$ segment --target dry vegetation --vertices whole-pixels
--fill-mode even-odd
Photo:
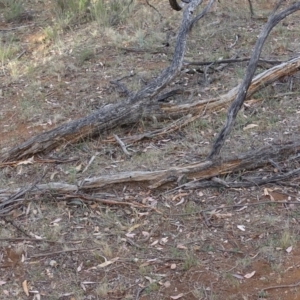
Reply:
[[[126,144],[130,157],[124,153],[113,134],[128,142],[134,136],[164,128],[172,121],[148,115],[131,125],[118,128],[75,144],[64,145],[44,156],[37,156],[13,163],[2,163],[0,171],[0,200],[33,184],[59,183],[62,191],[55,189],[29,191],[20,197],[21,203],[0,220],[0,299],[241,299],[300,299],[300,256],[299,225],[300,207],[299,174],[286,181],[243,187],[226,187],[226,183],[255,182],[257,178],[266,179],[275,174],[282,175],[299,168],[299,154],[280,160],[272,160],[262,167],[218,176],[212,180],[219,187],[177,188],[172,184],[156,190],[144,182],[115,184],[78,193],[83,179],[132,171],[155,171],[199,162],[206,157],[215,138],[226,118],[226,106],[212,111],[207,111],[190,123],[166,134]],[[157,10],[149,6],[146,1],[56,0],[0,0],[0,77],[0,127],[1,155],[31,137],[74,119],[85,116],[106,104],[122,101],[126,95],[126,90],[137,91],[169,65],[173,52],[176,34],[182,14],[171,10],[168,1],[149,1]],[[267,146],[274,146],[298,140],[300,126],[299,73],[280,79],[256,93],[246,101],[222,152],[224,158]],[[258,35],[276,1],[252,1],[256,17],[251,19],[247,1],[217,1],[207,16],[194,26],[187,42],[186,62],[203,62],[234,58],[248,58]],[[185,90],[167,99],[166,107],[219,97],[241,82],[248,62],[200,66],[186,64],[179,76],[167,87],[167,92],[177,88]],[[284,61],[299,55],[299,13],[294,13],[273,29],[261,55],[265,60]],[[260,61],[257,74],[275,65]],[[184,177],[177,180],[178,187],[186,181]]]

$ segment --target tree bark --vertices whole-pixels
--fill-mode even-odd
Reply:
[[[271,15],[268,21],[264,27],[258,38],[249,62],[242,84],[240,85],[238,93],[235,99],[231,105],[228,111],[226,122],[224,126],[218,135],[212,147],[210,154],[208,155],[208,159],[213,159],[219,155],[222,147],[231,130],[233,126],[238,112],[242,106],[247,94],[247,92],[256,69],[259,57],[262,50],[263,45],[272,29],[282,20],[294,12],[300,9],[300,2],[296,2],[280,13]],[[275,7],[278,8],[278,5]]]
[[[194,0],[184,9],[182,22],[178,32],[173,58],[170,66],[163,70],[160,75],[143,88],[132,96],[128,97],[125,101],[115,104],[109,104],[100,109],[88,116],[62,125],[58,127],[34,137],[15,147],[8,151],[3,157],[3,161],[15,160],[19,160],[42,152],[46,153],[54,149],[63,144],[69,143],[73,143],[79,140],[98,135],[108,129],[126,124],[135,122],[140,118],[145,107],[151,105],[154,96],[158,94],[181,70],[186,47],[186,39],[189,32],[196,19],[198,20],[204,16],[215,0],[210,0],[209,2],[199,15],[193,18],[193,13],[197,6],[202,3],[202,0]]]
[[[174,123],[161,130],[129,137],[124,139],[125,142],[131,142],[160,135],[174,131],[180,127],[185,126],[191,122],[202,116],[203,112],[207,112],[225,107],[236,98],[240,86],[237,86],[218,98],[206,99],[184,104],[177,105],[161,104],[159,111],[154,109],[157,103],[138,109],[133,106],[127,106],[123,104],[113,105],[108,105],[96,112],[84,118],[67,123],[32,138],[20,145],[13,148],[3,157],[4,161],[10,161],[17,160],[28,157],[41,152],[48,152],[65,143],[74,143],[79,140],[96,135],[106,130],[112,129],[115,126],[129,124],[135,122],[140,118],[142,114],[151,115],[158,113],[160,118],[173,118],[185,115],[184,120],[175,121]],[[252,81],[248,89],[245,99],[249,99],[256,92],[283,77],[293,74],[300,70],[300,56],[289,61],[282,63],[267,70],[256,76]],[[101,116],[103,120],[101,123]]]
[[[162,110],[171,115],[184,114],[190,113],[194,115],[204,110],[209,111],[209,110],[221,108],[233,101],[237,97],[238,91],[242,88],[242,84],[235,87],[225,94],[217,98],[201,100],[191,103],[170,106],[169,104],[165,105],[162,105]],[[265,71],[257,75],[252,81],[248,89],[246,94],[245,99],[249,99],[253,94],[283,77],[291,75],[300,70],[300,56],[285,62],[284,62]]]
[[[270,145],[257,150],[237,155],[223,160],[213,161],[208,160],[180,167],[173,167],[169,169],[150,172],[137,171],[120,173],[113,175],[108,175],[85,179],[75,185],[58,182],[52,182],[41,184],[34,184],[29,188],[13,190],[0,190],[0,216],[6,214],[14,207],[25,201],[24,194],[43,194],[49,192],[55,195],[60,195],[73,194],[77,193],[79,198],[81,193],[85,193],[98,190],[111,185],[133,183],[142,183],[147,184],[149,188],[154,189],[160,187],[165,184],[171,184],[174,188],[174,184],[180,184],[179,179],[183,177],[187,180],[191,180],[186,184],[182,185],[182,188],[190,189],[210,186],[220,186],[220,181],[224,187],[250,186],[249,180],[243,182],[227,183],[221,180],[213,180],[214,177],[247,170],[252,170],[270,165],[273,160],[278,164],[285,162],[287,158],[300,152],[300,140],[279,145]],[[253,180],[252,185],[261,184],[289,179],[294,176],[299,175],[300,170],[298,169],[286,173],[276,174],[272,177],[268,178],[257,178]],[[212,180],[214,184],[208,183],[208,180]]]

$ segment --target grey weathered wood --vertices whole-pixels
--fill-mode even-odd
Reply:
[[[214,177],[247,170],[251,170],[269,165],[274,161],[279,164],[284,161],[289,157],[299,153],[300,151],[300,140],[294,141],[279,145],[270,145],[257,150],[244,153],[218,161],[204,161],[178,167],[173,167],[169,169],[154,171],[138,171],[124,172],[112,175],[97,176],[92,178],[86,178],[74,185],[58,182],[52,182],[40,184],[32,184],[29,188],[13,190],[6,190],[0,191],[0,216],[8,213],[11,209],[16,207],[26,200],[25,193],[32,194],[42,194],[50,192],[53,194],[62,196],[71,193],[77,193],[78,197],[83,193],[87,193],[116,184],[139,183],[145,183],[151,188],[156,188],[166,184],[177,184],[180,177],[184,176],[190,183],[184,184],[182,188],[197,188],[211,186],[217,186],[222,180],[213,180],[213,184],[209,184],[206,180],[212,180]],[[256,178],[251,184],[265,184],[269,182],[282,181],[290,178],[299,175],[299,169],[295,169],[285,174],[278,174],[268,180],[263,178]],[[229,182],[228,185],[224,180],[224,186],[236,186]],[[243,183],[236,183],[236,185],[243,186]],[[244,184],[244,186],[249,186],[249,184]]]
[[[199,112],[202,112],[205,107],[206,111],[223,107],[233,101],[237,97],[238,93],[241,88],[242,84],[233,88],[225,94],[220,96],[216,98],[202,99],[191,103],[187,103],[176,105],[168,105],[162,108],[163,111],[171,115],[192,113],[190,114],[194,115]],[[245,99],[249,98],[255,93],[264,88],[283,77],[294,74],[295,72],[299,71],[300,67],[300,55],[288,61],[282,63],[269,69],[264,71],[253,78],[249,87],[246,94]]]
[[[135,122],[142,116],[143,110],[153,102],[153,98],[178,74],[182,67],[186,46],[186,38],[194,22],[204,16],[215,0],[210,0],[209,2],[199,15],[193,18],[193,13],[197,6],[201,4],[202,0],[193,0],[184,10],[181,25],[178,32],[173,58],[171,64],[156,78],[143,88],[125,100],[116,104],[109,104],[98,110],[86,117],[70,122],[31,138],[23,143],[9,150],[3,157],[3,161],[17,160],[43,152],[48,152],[63,144],[72,143],[88,137],[98,135],[108,129]]]
[[[250,85],[257,66],[258,60],[262,50],[263,45],[272,29],[274,27],[283,19],[296,11],[300,9],[300,2],[298,1],[281,12],[280,13],[271,15],[268,21],[263,28],[258,38],[251,56],[242,84],[241,84],[237,95],[235,99],[228,110],[226,122],[224,126],[218,135],[213,145],[210,153],[208,157],[209,159],[213,159],[219,155],[222,147],[232,128],[234,124],[237,114],[242,106],[247,94],[248,89]]]

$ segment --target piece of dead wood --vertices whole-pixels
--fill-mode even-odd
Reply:
[[[63,250],[50,252],[37,254],[33,255],[27,258],[29,259],[38,258],[60,254],[72,252],[86,252],[90,251],[101,250],[101,248],[97,247],[95,248],[88,248],[78,249],[76,248]]]
[[[294,141],[279,145],[270,145],[257,150],[237,155],[226,159],[215,161],[205,161],[191,164],[184,166],[150,172],[135,171],[84,179],[76,185],[54,182],[32,185],[28,188],[10,191],[6,190],[0,191],[0,216],[4,216],[27,199],[21,198],[25,192],[28,194],[43,194],[49,192],[64,199],[68,198],[81,198],[85,200],[102,202],[109,205],[127,205],[154,210],[159,213],[156,209],[136,202],[117,201],[113,199],[105,199],[87,196],[85,193],[102,188],[109,185],[132,182],[144,182],[149,184],[149,189],[157,188],[167,183],[176,184],[179,177],[183,175],[192,182],[182,185],[190,189],[194,188],[205,187],[207,183],[201,186],[201,181],[210,179],[214,177],[244,170],[252,170],[260,167],[264,167],[271,164],[270,159],[279,163],[300,152],[300,140]],[[244,186],[254,185],[286,180],[300,174],[300,170],[296,169],[285,174],[278,174],[273,177],[260,179],[252,179]],[[225,187],[234,187],[243,184],[226,182]],[[213,180],[212,184],[220,184],[220,181]],[[8,196],[11,192],[12,196]]]
[[[199,162],[180,167],[174,167],[169,169],[150,172],[137,171],[121,173],[113,175],[88,178],[81,182],[80,187],[83,191],[93,188],[99,188],[111,184],[130,182],[136,182],[145,181],[151,183],[150,188],[156,188],[165,182],[176,182],[181,175],[185,175],[190,180],[202,180],[211,178],[219,175],[231,173],[240,170],[250,170],[270,164],[270,159],[276,160],[278,162],[284,160],[291,155],[297,154],[300,150],[300,139],[292,142],[288,142],[284,144],[267,146],[257,150],[237,155],[233,157],[217,161],[208,161]]]
[[[232,103],[228,111],[226,120],[225,124],[222,129],[219,133],[214,143],[208,156],[209,159],[213,159],[220,155],[221,148],[222,148],[234,125],[236,117],[238,113],[242,106],[245,99],[257,66],[258,60],[262,50],[264,44],[272,29],[282,20],[291,14],[300,9],[300,1],[296,2],[290,6],[286,9],[276,14],[275,13],[281,4],[282,1],[279,1],[275,7],[273,13],[269,18],[268,21],[263,28],[257,40],[248,65],[243,81],[240,86],[237,95],[235,99]]]
[[[282,285],[272,286],[265,288],[262,289],[262,291],[265,291],[273,289],[286,288],[293,288],[299,286],[300,286],[300,281],[296,282],[298,283],[287,285]]]
[[[129,206],[139,208],[154,210],[158,213],[160,214],[162,213],[155,208],[139,203],[135,201],[131,201],[129,202],[107,199],[103,199],[96,197],[92,197],[87,195],[79,194],[66,194],[68,195],[63,195],[63,198],[67,200],[68,199],[74,199],[78,198],[83,200],[97,202],[109,205],[114,205]]]
[[[116,134],[113,134],[113,135],[117,142],[120,146],[123,151],[126,155],[127,157],[131,157],[131,155],[128,151],[125,144],[124,143]]]
[[[264,201],[260,202],[252,203],[236,204],[227,206],[223,206],[215,207],[197,211],[198,210],[192,211],[194,212],[187,213],[173,214],[169,216],[173,216],[179,217],[183,216],[187,216],[197,214],[201,214],[205,212],[216,211],[218,211],[228,209],[235,209],[245,207],[255,206],[262,205],[276,205],[274,204],[283,205],[292,205],[290,204],[296,205],[300,205],[300,202],[290,201]]]
[[[145,132],[140,134],[123,137],[124,142],[131,143],[139,141],[146,138],[148,139],[164,135],[169,134],[193,122],[209,112],[226,107],[234,100],[241,85],[235,87],[225,94],[217,98],[203,99],[190,103],[177,105],[165,104],[161,104],[161,111],[166,112],[163,114],[165,117],[180,118],[162,128],[149,132]],[[282,63],[267,70],[257,75],[252,81],[246,95],[245,100],[250,99],[252,95],[262,89],[283,77],[291,75],[300,70],[300,56],[289,61]],[[271,96],[274,98],[283,97],[283,94]],[[161,118],[161,113],[157,116]],[[111,141],[109,138],[105,141]]]
[[[222,64],[235,63],[246,62],[250,60],[249,56],[245,58],[226,59],[222,59],[213,61],[198,61],[200,62],[194,61],[196,62],[190,61],[184,61],[184,66],[197,66],[216,65]],[[284,62],[279,60],[263,59],[261,58],[257,61],[259,62],[271,64],[279,64]]]
[[[170,66],[163,70],[160,75],[153,80],[139,91],[130,95],[126,100],[118,103],[106,105],[88,116],[62,125],[32,138],[17,146],[8,151],[2,158],[4,161],[17,160],[43,152],[48,152],[64,144],[73,143],[88,137],[99,135],[103,131],[127,124],[134,123],[141,118],[146,107],[152,104],[154,98],[180,71],[182,67],[186,48],[186,38],[193,24],[205,15],[215,0],[210,0],[201,13],[195,16],[193,14],[198,5],[202,4],[202,0],[193,0],[183,12],[183,18],[177,36],[174,54]]]
[[[163,16],[162,15],[156,7],[151,4],[150,4],[148,0],[146,0],[146,2],[148,6],[156,11],[160,17],[160,22],[163,18]]]
[[[214,109],[214,110],[226,106],[236,98],[241,85],[238,85],[225,94],[217,98],[207,99],[202,99],[196,102],[178,105],[162,105],[162,110],[169,114],[174,115],[181,113],[182,114],[191,113],[194,115],[201,113],[204,109],[204,108],[208,111]],[[259,74],[253,78],[251,83],[248,89],[246,94],[245,99],[248,99],[256,92],[283,77],[291,75],[300,70],[300,56],[283,63],[282,63],[267,70]]]
[[[192,181],[184,184],[175,189],[185,189],[187,190],[204,188],[215,187],[238,188],[243,188],[263,185],[271,183],[279,183],[296,176],[300,174],[300,168],[293,170],[283,174],[278,174],[264,178],[258,178],[260,177],[252,178],[242,178],[243,181],[233,182],[224,181],[217,178],[211,180],[203,181]]]

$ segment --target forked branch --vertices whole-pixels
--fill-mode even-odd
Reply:
[[[173,58],[170,66],[163,70],[160,75],[139,91],[129,96],[125,101],[114,104],[109,104],[89,115],[80,119],[62,125],[49,131],[45,132],[26,141],[20,145],[13,148],[3,156],[4,161],[17,160],[44,152],[48,152],[63,144],[73,143],[91,136],[99,135],[104,131],[126,124],[133,123],[140,119],[143,114],[143,110],[154,101],[153,98],[181,71],[186,48],[186,38],[191,28],[195,21],[195,16],[193,19],[193,13],[197,6],[201,4],[203,0],[192,0],[183,12],[183,17],[181,25],[178,32]],[[209,2],[200,14],[196,16],[197,20],[203,17],[212,5],[215,0],[210,0]]]

